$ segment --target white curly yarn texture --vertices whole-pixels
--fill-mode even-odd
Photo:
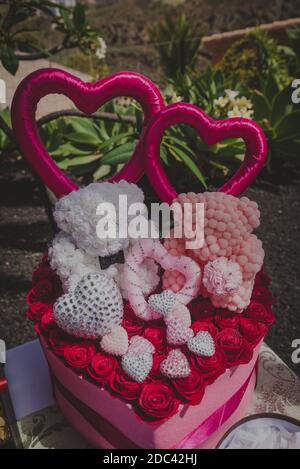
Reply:
[[[69,292],[75,289],[76,286],[83,276],[89,273],[101,271],[98,257],[89,255],[84,251],[77,248],[69,234],[60,231],[55,237],[48,251],[49,260],[51,268],[57,273],[62,283],[64,292]],[[157,286],[160,280],[158,273],[160,267],[151,259],[146,259],[140,267],[140,273],[142,289],[145,296],[149,295]],[[123,299],[128,299],[127,286],[124,280],[123,273],[124,265],[117,263],[112,265],[104,271],[112,277],[119,288],[121,292]],[[130,244],[133,245],[135,241],[130,240]],[[125,256],[127,251],[125,250]]]
[[[81,278],[87,274],[93,272],[100,272],[100,266],[98,258],[87,254],[76,247],[70,235],[60,231],[55,237],[48,251],[49,260],[51,268],[54,269],[61,280],[64,292],[68,292],[74,290]]]
[[[74,191],[58,200],[55,207],[54,218],[59,228],[70,235],[75,245],[89,255],[94,256],[106,256],[114,254],[126,248],[130,242],[127,237],[123,238],[118,236],[119,228],[122,224],[127,224],[127,219],[123,217],[123,213],[119,211],[119,206],[120,196],[127,195],[127,207],[134,203],[144,203],[144,194],[135,184],[131,184],[125,181],[121,181],[118,183],[93,183],[81,189]],[[116,222],[117,236],[99,238],[96,231],[97,225],[101,217],[97,212],[97,207],[102,203],[112,203],[116,209],[116,221],[112,217],[112,223]],[[134,217],[128,216],[128,223]]]

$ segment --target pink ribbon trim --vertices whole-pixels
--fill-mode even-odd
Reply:
[[[200,446],[214,433],[230,418],[237,409],[242,400],[254,373],[256,373],[256,365],[255,365],[249,377],[237,392],[224,404],[219,408],[195,429],[177,444],[173,449],[185,449],[196,448]]]

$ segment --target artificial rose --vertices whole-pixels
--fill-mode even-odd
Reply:
[[[89,366],[86,370],[90,376],[94,380],[103,385],[108,383],[113,380],[115,371],[118,363],[115,357],[106,353],[98,352],[92,358]]]
[[[255,280],[255,288],[268,288],[271,283],[271,279],[267,273],[263,271],[261,271],[256,275]]]
[[[38,301],[31,304],[30,305],[26,312],[26,316],[32,321],[36,322],[40,320],[45,313],[50,312],[52,313],[52,306],[46,303],[46,304],[39,301]]]
[[[206,385],[212,384],[217,378],[225,372],[226,368],[226,360],[224,354],[220,350],[216,350],[214,355],[211,357],[198,356],[193,353],[191,360],[192,365],[196,367],[200,372],[203,378]]]
[[[168,418],[177,413],[180,402],[175,396],[173,389],[169,385],[164,383],[161,381],[153,381],[147,384],[144,384],[140,393],[138,401],[138,411],[140,411],[144,419],[152,421],[160,421]]]
[[[123,318],[122,325],[126,330],[128,334],[129,338],[136,335],[141,335],[143,331],[144,327],[144,323],[135,315],[129,303],[125,303],[124,308],[124,314]]]
[[[53,316],[53,312],[52,308],[48,308],[50,309],[44,313],[40,321],[40,329],[45,332],[51,329],[56,327],[56,323]]]
[[[150,373],[148,377],[148,379],[155,380],[160,379],[162,376],[160,369],[161,362],[166,358],[167,354],[167,352],[165,353],[159,353],[155,352],[153,355],[153,365]],[[168,350],[168,349],[169,348],[165,349]]]
[[[157,352],[163,352],[165,348],[166,342],[166,326],[165,325],[161,326],[146,327],[144,331],[143,336],[153,344]]]
[[[79,369],[84,369],[90,364],[93,357],[96,353],[96,349],[95,345],[91,343],[86,341],[87,342],[83,342],[76,344],[68,345],[64,350],[64,356],[65,360],[72,368]]]
[[[263,338],[266,334],[268,329],[266,325],[262,323],[260,323],[255,320],[248,318],[242,316],[240,319],[240,329],[241,333],[246,340],[253,345],[257,345]]]
[[[122,398],[128,401],[136,400],[137,399],[143,383],[139,383],[131,379],[123,370],[120,366],[118,366],[112,376],[110,380],[110,389],[116,394]]]
[[[230,328],[236,329],[238,327],[240,319],[240,314],[239,314],[224,310],[218,310],[218,314],[216,316],[214,321],[216,325],[219,329]]]
[[[42,280],[46,278],[56,277],[56,275],[54,271],[50,268],[49,264],[42,262],[38,267],[33,273],[32,278],[32,283],[35,284]]]
[[[199,371],[196,367],[192,367],[190,374],[186,378],[182,378],[172,379],[172,384],[176,391],[182,399],[192,405],[196,405],[200,403],[204,395],[205,389],[205,384],[204,379]]]
[[[58,297],[59,297],[62,292],[60,283],[55,279],[49,278],[45,278],[36,283],[35,285],[29,292],[26,299],[28,305],[37,302],[41,302],[51,304],[53,304]]]
[[[49,331],[48,338],[49,346],[52,351],[57,355],[59,356],[63,356],[64,355],[64,351],[67,346],[74,343],[75,341],[74,337],[72,337],[65,333],[65,332],[58,328],[54,328]]]
[[[271,307],[273,303],[273,297],[272,293],[268,288],[262,287],[256,288],[258,287],[254,287],[251,299],[256,301],[267,307]]]
[[[272,324],[275,320],[275,316],[270,306],[266,306],[257,301],[253,300],[250,303],[250,304],[243,314],[244,316],[254,320],[265,324],[268,325]]]
[[[251,359],[253,354],[253,349],[240,333],[234,329],[227,328],[222,330],[216,337],[216,342],[224,354],[226,358],[227,365],[230,367],[248,363]]]
[[[200,331],[206,331],[210,333],[213,338],[215,338],[218,333],[219,332],[217,328],[214,324],[200,321],[197,321],[192,324],[192,328],[195,334],[196,334]]]
[[[203,299],[199,297],[197,299],[192,302],[189,306],[189,309],[191,313],[192,320],[195,321],[200,321],[209,322],[213,321],[215,313],[215,308],[212,304],[210,300],[211,299]]]

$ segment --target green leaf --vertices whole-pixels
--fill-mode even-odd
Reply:
[[[60,145],[53,151],[49,150],[52,156],[55,157],[62,157],[60,158],[71,156],[81,156],[89,154],[91,152],[80,149],[68,142]]]
[[[14,50],[8,46],[4,45],[1,49],[1,61],[3,66],[7,71],[13,75],[15,75],[18,69],[19,63],[17,56],[15,54]]]
[[[67,135],[67,138],[71,141],[75,143],[88,145],[92,148],[93,147],[94,148],[99,146],[99,139],[91,133],[86,133],[80,132],[82,133],[76,132],[72,132]]]
[[[57,163],[60,168],[64,170],[77,166],[87,165],[88,164],[100,159],[100,155],[91,155],[89,156],[83,156],[72,158],[66,158],[62,161]]]
[[[98,138],[98,134],[92,120],[88,118],[83,118],[79,117],[78,119],[77,117],[75,118],[70,119],[70,124],[74,132],[91,134],[92,135]]]
[[[168,155],[167,148],[162,144],[160,148],[160,156],[164,164],[167,166],[169,165],[168,159]]]
[[[132,136],[133,134],[128,132],[126,133],[121,133],[110,138],[99,145],[99,150],[103,151],[105,149],[111,147],[124,139],[125,140]]]
[[[172,147],[174,148],[172,149],[177,156],[193,173],[198,179],[201,182],[205,189],[207,189],[207,184],[203,175],[196,164],[195,163],[187,154],[176,147]]]
[[[289,114],[292,112],[293,106],[291,99],[292,93],[292,89],[290,85],[286,87],[277,94],[273,102],[273,105],[271,121],[274,127],[276,124],[284,115]]]
[[[85,13],[85,9],[83,5],[79,3],[77,3],[73,11],[73,21],[74,25],[77,29],[81,29],[85,24],[86,20]]]
[[[94,172],[93,176],[93,180],[96,181],[106,178],[110,174],[111,170],[111,166],[109,165],[102,165]]]
[[[277,139],[300,138],[300,109],[282,117],[274,128],[276,133]]]
[[[254,115],[256,120],[260,121],[264,119],[269,119],[271,114],[271,107],[270,103],[266,97],[260,91],[256,90],[255,89],[252,95],[251,100],[253,104],[254,111]]]
[[[264,88],[265,95],[269,102],[272,103],[273,100],[280,90],[277,82],[273,73],[269,73],[265,85],[265,90]]]
[[[132,154],[135,148],[136,144],[136,142],[131,142],[124,144],[117,147],[105,154],[101,159],[101,164],[106,164],[113,165],[123,163],[127,161]]]
[[[68,11],[64,8],[61,6],[59,6],[59,11],[62,19],[65,25],[68,30],[72,28],[72,24],[70,20],[70,16]]]

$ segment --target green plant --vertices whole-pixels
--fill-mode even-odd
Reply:
[[[3,67],[13,75],[17,72],[20,60],[33,60],[50,57],[68,49],[78,48],[87,55],[95,54],[99,51],[98,36],[98,32],[90,27],[87,22],[85,12],[85,7],[78,2],[74,8],[67,8],[57,1],[39,0],[10,0],[5,8],[2,7],[0,14],[0,56]],[[45,49],[41,44],[39,39],[42,33],[41,29],[36,24],[38,14],[46,21],[48,28],[56,31],[57,44],[49,49]]]
[[[11,139],[8,135],[7,132],[11,132],[11,126],[10,113],[8,107],[0,112],[0,117],[2,121],[4,126],[4,131],[2,127],[1,129],[0,127],[0,150],[1,156],[6,154],[9,150],[13,148],[13,143]]]
[[[178,190],[185,190],[192,185],[199,188],[199,183],[205,189],[210,185],[217,185],[239,165],[244,154],[244,142],[238,139],[229,139],[214,145],[206,145],[191,127],[178,125],[168,129],[163,139],[161,149],[162,160],[171,179]],[[212,66],[208,66],[203,74],[187,74],[183,77],[170,81],[176,95],[180,95],[184,101],[200,106],[210,117],[219,118],[218,111],[215,101],[225,94],[229,83],[222,72],[213,68]],[[180,171],[181,178],[177,178]]]
[[[233,44],[227,51],[222,59],[217,66],[217,69],[221,70],[231,83],[231,88],[238,84],[253,88],[259,88],[261,80],[261,78],[266,78],[269,73],[273,74],[277,83],[281,88],[287,85],[291,79],[289,71],[288,63],[284,49],[267,33],[261,29],[254,29],[241,39]]]
[[[269,148],[268,165],[269,171],[281,170],[284,168],[300,169],[300,112],[299,105],[292,102],[292,94],[294,90],[290,83],[281,90],[274,76],[270,73],[265,79],[261,81],[260,90],[248,90],[253,104],[254,114],[254,118],[262,127],[268,139]]]
[[[60,168],[69,172],[86,183],[99,180],[108,177],[121,168],[124,164],[131,156],[133,152],[137,141],[138,133],[134,126],[123,122],[112,122],[107,120],[93,119],[85,117],[61,117],[46,124],[41,131],[41,136],[43,141],[49,152],[55,160]],[[120,115],[121,108],[114,102],[106,104],[103,108],[103,111],[114,115]],[[124,110],[126,115],[133,115],[131,107]],[[140,121],[140,110],[136,108],[137,121]]]
[[[196,28],[190,19],[188,20],[183,13],[178,18],[174,19],[167,15],[164,20],[155,25],[150,31],[150,36],[159,54],[162,67],[167,77],[175,79],[178,76],[183,76],[189,70],[193,70],[196,66],[198,57],[200,52],[203,33]]]

